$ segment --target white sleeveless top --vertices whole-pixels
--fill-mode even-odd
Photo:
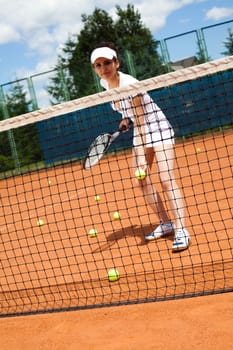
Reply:
[[[142,105],[145,115],[144,119],[145,121],[144,127],[145,125],[146,139],[147,147],[154,147],[156,142],[163,143],[174,143],[174,132],[171,125],[162,111],[153,100],[148,93],[141,93]],[[132,107],[132,99],[136,95],[122,98],[116,103],[111,103],[112,108],[122,114],[122,118],[130,118],[134,122],[135,115],[134,114],[134,110]],[[131,76],[125,73],[119,72],[119,87],[127,86],[139,81]],[[107,81],[101,78],[100,83],[104,89],[109,90],[109,87]],[[135,141],[134,137],[134,144],[136,147]]]

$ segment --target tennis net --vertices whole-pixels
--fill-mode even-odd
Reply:
[[[233,195],[232,185],[233,147],[233,56],[225,58],[142,81],[126,87],[103,92],[8,119],[0,121],[0,134],[2,145],[2,168],[0,176],[2,217],[0,239],[0,316],[16,315],[156,301],[233,291],[233,242],[232,219]],[[82,162],[88,148],[96,136],[104,132],[115,132],[122,117],[109,104],[147,91],[162,109],[174,129],[176,137],[175,152],[175,172],[176,180],[184,198],[186,227],[191,235],[191,246],[186,250],[174,253],[171,249],[174,236],[167,236],[147,243],[144,236],[153,231],[161,222],[135,184],[132,154],[133,126],[112,144],[107,154],[90,170],[83,170]],[[161,174],[155,160],[150,176],[156,191],[160,193],[170,218],[173,214],[160,180]],[[109,281],[108,272],[113,269],[119,272],[120,278],[113,282]],[[28,148],[35,152],[29,156]]]

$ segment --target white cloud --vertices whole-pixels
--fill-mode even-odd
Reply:
[[[215,20],[220,20],[224,18],[229,17],[233,14],[233,6],[232,8],[218,7],[213,7],[213,8],[209,10],[206,14],[206,18],[208,19]]]
[[[1,27],[9,28],[7,30],[13,34],[5,36],[5,42],[11,42],[21,40],[26,40],[29,44],[29,48],[34,49],[41,49],[37,52],[44,54],[46,51],[46,47],[52,43],[61,43],[67,40],[68,33],[78,33],[82,26],[81,17],[82,13],[91,14],[96,6],[97,7],[108,11],[112,14],[115,10],[116,0],[74,0],[70,3],[65,0],[42,0],[34,2],[30,0],[20,0],[16,1],[12,0],[0,0],[1,16]],[[165,24],[167,16],[172,12],[188,4],[201,2],[198,0],[159,0],[150,2],[150,7],[147,0],[136,0],[132,3],[141,13],[143,22],[153,31],[157,31]],[[116,3],[123,8],[127,5],[124,0],[120,0]],[[35,42],[39,39],[41,45],[43,42],[44,37],[45,49]]]
[[[51,69],[55,65],[60,48],[67,40],[70,35],[78,33],[83,26],[81,15],[84,14],[88,15],[92,14],[95,8],[99,8],[109,12],[112,17],[115,11],[116,3],[122,8],[126,8],[126,2],[122,0],[85,0],[73,0],[69,2],[66,0],[39,0],[35,1],[29,0],[0,0],[1,15],[0,22],[0,43],[23,43],[26,48],[24,55],[37,61],[35,68],[35,73],[41,72],[41,68]],[[149,5],[147,0],[134,0],[133,4],[141,15],[143,23],[155,34],[166,24],[167,17],[173,12],[187,5],[194,3],[198,3],[204,0],[162,0],[150,1]]]
[[[10,25],[2,23],[0,25],[0,44],[4,44],[13,41],[18,41],[20,37],[19,33]]]
[[[187,5],[194,3],[198,3],[201,1],[199,0],[163,0],[151,1],[148,7],[148,1],[138,0],[139,1],[134,1],[134,5],[137,10],[138,8],[140,15],[141,13],[142,20],[146,25],[154,33],[158,32],[166,23],[167,17],[173,12]]]
[[[1,31],[0,38],[2,38],[1,42],[9,42],[24,41],[27,43],[30,50],[34,50],[40,55],[45,55],[49,46],[55,46],[67,40],[68,33],[77,33],[81,27],[81,14],[87,12],[89,7],[85,1],[73,1],[71,6],[69,6],[66,0],[42,0],[34,2],[30,0],[20,0],[16,1],[10,0],[7,2],[0,0],[1,16],[1,22],[0,27]],[[47,52],[50,54],[51,49]]]

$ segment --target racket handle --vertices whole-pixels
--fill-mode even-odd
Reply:
[[[127,128],[124,124],[120,129],[119,127],[119,131],[120,133],[128,129]]]

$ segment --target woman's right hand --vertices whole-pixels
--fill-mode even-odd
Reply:
[[[130,129],[131,122],[130,118],[126,118],[122,119],[119,125],[119,130],[123,130],[121,131],[126,132]]]

